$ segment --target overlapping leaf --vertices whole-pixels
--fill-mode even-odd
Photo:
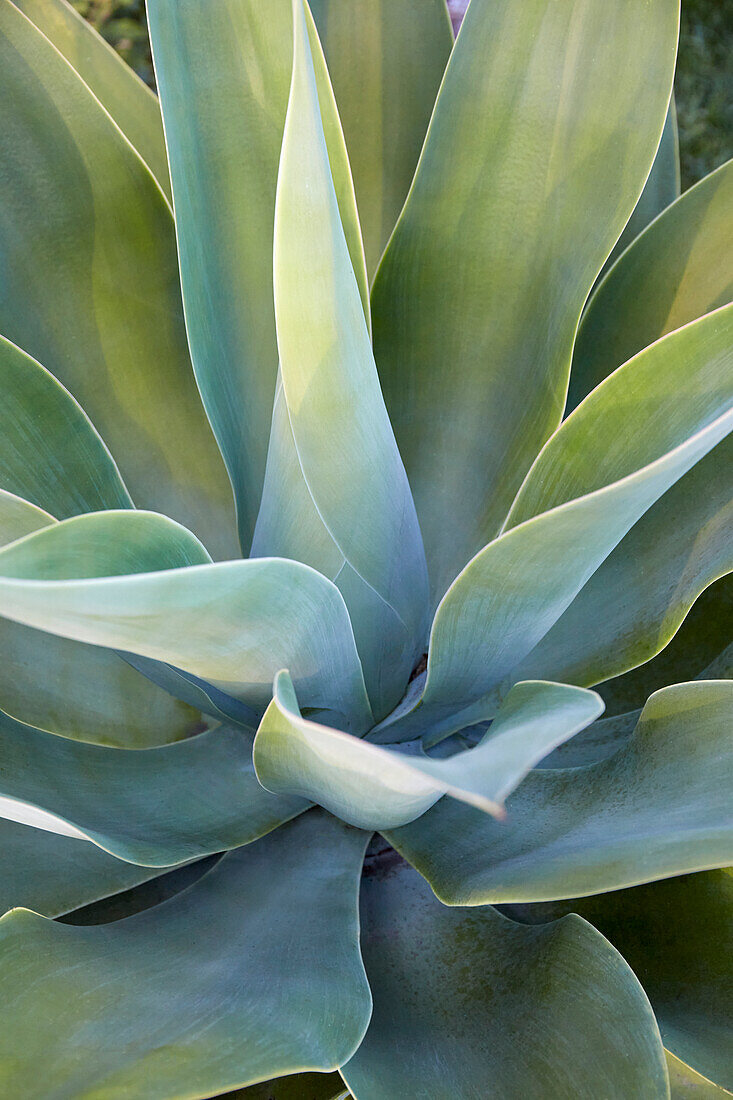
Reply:
[[[259,781],[270,791],[306,797],[324,806],[348,822],[361,828],[393,828],[416,819],[445,793],[500,816],[504,799],[545,754],[594,720],[604,707],[596,694],[565,685],[535,682],[517,684],[507,697],[487,735],[475,748],[447,759],[435,760],[418,751],[410,755],[371,743],[302,718],[288,674],[283,672],[275,679],[274,698],[263,719],[255,741],[254,762]]]
[[[243,730],[221,727],[172,745],[138,751],[77,743],[24,725],[0,712],[0,816],[91,841],[118,858],[146,866],[168,866],[247,844],[299,813],[307,805],[299,800],[271,795],[259,785],[252,764],[252,740]]]
[[[396,222],[411,183],[445,66],[451,51],[453,40],[444,0],[400,0],[399,4],[381,0],[366,5],[358,0],[311,0],[310,5],[325,51],[347,143],[362,228],[368,269],[371,279]]]
[[[485,717],[483,701],[539,643],[614,549],[654,503],[733,429],[733,307],[727,306],[671,334],[639,354],[608,378],[563,424],[537,458],[514,505],[504,534],[481,551],[460,574],[442,601],[432,627],[426,684],[420,706],[388,732],[405,738],[418,723],[460,728],[454,716],[462,704],[476,702],[476,719]],[[575,641],[580,651],[586,644],[586,631],[596,631],[596,643],[604,633],[595,619]],[[662,563],[674,545],[674,527],[670,527],[658,555]],[[696,533],[684,528],[681,534],[682,557]],[[647,578],[653,600],[666,579]],[[641,606],[641,625],[654,637],[654,627],[645,622]],[[597,680],[624,669],[608,668]]]
[[[113,454],[136,505],[161,511],[195,529],[216,556],[236,555],[231,489],[192,376],[181,305],[174,229],[170,208],[150,172],[94,95],[44,35],[8,0],[0,2],[0,130],[3,134],[3,155],[0,170],[0,331],[54,374],[83,406]]]
[[[166,150],[159,104],[156,97],[138,76],[76,10],[65,0],[12,0],[16,5],[51,41],[78,73],[106,109],[148,166],[165,194],[170,198],[170,184]]]
[[[501,823],[453,800],[444,800],[415,822],[387,834],[389,841],[426,876],[441,900],[453,905],[475,905],[489,902],[538,901],[592,894],[699,870],[727,866],[733,855],[733,822],[727,810],[731,777],[729,735],[733,704],[733,681],[701,681],[662,689],[648,700],[632,740],[611,758],[585,767],[532,772],[507,802],[507,820]]]
[[[0,1080],[7,1095],[126,1093],[164,1100],[172,1095],[207,1096],[282,1074],[308,1069],[331,1070],[351,1056],[370,1018],[370,996],[358,948],[357,884],[367,836],[313,811],[253,845],[228,854],[196,884],[159,906],[105,926],[75,927],[52,922],[26,910],[17,910],[0,920],[0,946],[4,961],[0,1038]]]
[[[256,0],[224,0],[212,6],[197,0],[149,0],[148,9],[152,44],[170,159],[187,328],[198,382],[234,485],[242,546],[248,552],[261,495],[278,362],[274,320],[272,274],[274,200],[292,64],[293,34],[291,0],[272,0],[264,6]],[[319,102],[324,115],[332,170],[351,255],[365,304],[368,300],[362,247],[345,147],[320,46],[314,51],[319,81]]]
[[[186,670],[244,701],[263,708],[270,699],[272,679],[279,668],[288,665],[305,705],[333,709],[349,728],[365,730],[372,720],[346,608],[336,588],[316,572],[296,562],[270,559],[205,564],[206,553],[190,532],[155,514],[130,511],[98,513],[77,517],[30,535],[0,552],[0,613],[18,622],[92,644],[127,650]]]
[[[463,566],[499,530],[528,466],[561,419],[576,326],[587,294],[642,191],[663,129],[674,69],[678,13],[677,0],[641,6],[633,0],[601,5],[594,0],[548,5],[546,0],[473,0],[449,62],[411,191],[375,281],[372,298],[375,351],[388,407],[415,496],[436,601]]]
[[[606,940],[582,919],[573,916],[540,928],[526,928],[507,919],[490,907],[469,911],[442,907],[411,868],[391,866],[366,878],[362,887],[362,948],[374,999],[374,1014],[364,1041],[342,1072],[356,1100],[386,1100],[423,1093],[426,1097],[460,1096],[462,1100],[483,1100],[488,1095],[566,1100],[570,1096],[628,1100],[629,1096],[665,1099],[669,1095],[662,1046],[651,1008],[633,972]]]
[[[682,195],[630,246],[595,290],[580,325],[574,353],[567,408],[573,409],[591,390],[622,363],[665,334],[733,300],[733,161],[727,162]]]

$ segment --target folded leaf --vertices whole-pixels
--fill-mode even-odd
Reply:
[[[73,67],[106,109],[148,166],[165,194],[170,198],[170,182],[160,109],[157,98],[133,70],[119,55],[66,0],[12,0],[16,5],[51,41]]]
[[[114,456],[135,504],[160,511],[195,529],[218,557],[238,553],[230,485],[198,395],[190,364],[183,321],[174,230],[170,208],[150,172],[94,95],[44,35],[8,0],[0,1],[0,131],[3,135],[3,156],[0,168],[0,261],[4,272],[0,289],[0,332],[43,364],[82,404]],[[19,232],[19,226],[32,226],[32,232]]]
[[[733,1094],[700,1075],[668,1051],[665,1051],[670,1082],[671,1100],[724,1100]]]
[[[565,1100],[572,1096],[624,1100],[632,1097],[667,1098],[668,1088],[663,1051],[651,1008],[633,972],[610,944],[581,918],[571,916],[547,926],[532,929],[512,922],[490,907],[469,911],[442,907],[416,873],[398,864],[366,876],[362,889],[362,948],[374,1000],[374,1013],[364,1041],[341,1072],[357,1100],[384,1100],[417,1095],[416,1083],[424,1096],[483,1100],[487,1095]]]
[[[144,1095],[152,1100],[166,1100],[173,1095],[207,1096],[282,1074],[308,1069],[331,1070],[349,1058],[367,1026],[371,1001],[358,948],[357,886],[366,837],[315,811],[254,844],[227,855],[195,885],[159,906],[105,926],[77,927],[52,922],[26,910],[17,910],[0,920],[0,947],[3,959],[3,1000],[0,1009],[0,1078],[6,1095]]]
[[[158,869],[136,866],[116,859],[92,844],[0,818],[0,913],[21,906],[29,907],[49,917],[56,917],[107,896],[130,888],[159,874]]]
[[[666,1048],[702,1075],[729,1089],[733,1087],[733,1054],[729,1040],[733,1018],[733,877],[729,869],[676,878],[624,891],[616,891],[570,902],[559,902],[541,906],[520,906],[508,909],[512,918],[532,923],[553,920],[571,911],[582,915],[613,943],[635,972],[650,999]]]
[[[331,539],[350,573],[343,591],[364,660],[366,682],[376,713],[381,717],[396,704],[423,647],[427,606],[427,580],[422,542],[410,490],[385,408],[331,176],[302,0],[296,0],[295,59],[277,189],[274,268],[275,308],[284,402],[291,432],[281,440],[295,452],[294,465],[331,540],[325,548],[328,574],[334,555]],[[257,554],[283,554],[278,533],[279,495],[289,496],[287,480],[274,500],[268,498],[270,532],[263,533],[258,522]],[[288,551],[322,569],[319,552],[314,554],[306,526],[296,526],[306,537],[301,544],[289,534]],[[271,497],[279,482],[270,480]]]
[[[411,183],[445,66],[451,51],[453,40],[444,0],[376,0],[366,5],[357,0],[311,0],[310,4],[326,56],[341,117],[354,178],[369,274],[371,279],[396,222]]]
[[[729,733],[733,707],[733,681],[701,681],[662,689],[648,700],[631,742],[609,759],[579,769],[533,771],[507,802],[507,821],[501,822],[453,800],[444,800],[418,820],[385,836],[426,877],[441,900],[450,905],[477,905],[489,902],[538,901],[600,893],[684,873],[724,866],[733,861],[733,822],[728,811],[732,759]]]
[[[87,416],[69,392],[42,366],[10,342],[0,336],[0,384],[4,398],[0,413],[0,487],[23,498],[61,520],[83,512],[132,507],[132,503],[112,457]]]
[[[300,563],[274,559],[229,562],[186,566],[190,561],[205,561],[205,553],[192,535],[163,517],[133,511],[97,513],[73,518],[29,536],[0,551],[0,614],[18,622],[80,641],[123,650],[171,664],[256,707],[265,707],[271,696],[272,679],[279,668],[288,665],[304,705],[328,708],[360,733],[373,724],[348,616],[341,596],[330,582]]]
[[[306,808],[307,802],[271,795],[259,785],[252,763],[252,738],[240,729],[220,727],[172,745],[135,751],[79,743],[22,725],[0,711],[0,816],[52,831],[89,840],[117,858],[147,866],[168,866],[250,843]]]
[[[580,325],[573,360],[567,409],[572,410],[593,388],[622,363],[665,334],[733,300],[733,268],[730,225],[733,214],[733,161],[729,161],[683,194],[638,237],[599,284],[590,301]]]
[[[241,543],[248,550],[261,497],[278,360],[273,309],[272,263],[275,190],[292,65],[293,35],[291,0],[221,0],[215,6],[198,0],[150,0],[147,10],[170,159],[187,327],[197,379],[235,489]],[[326,68],[314,33],[314,53],[332,171],[351,256],[367,310],[368,292],[359,225],[345,146]]]
[[[535,461],[509,516],[510,529],[480,552],[459,575],[440,604],[432,627],[426,684],[420,705],[389,732],[405,740],[417,726],[452,729],[469,724],[471,704],[479,708],[471,720],[486,718],[484,697],[499,687],[548,632],[617,545],[657,500],[730,432],[733,425],[733,305],[694,322],[651,346],[608,378],[563,424]],[[595,677],[598,681],[616,670],[611,668]],[[585,630],[601,632],[594,621]],[[694,538],[694,531],[684,531],[684,539]],[[461,719],[460,707],[470,707]]]
[[[302,718],[288,673],[282,671],[275,680],[273,701],[264,716],[255,740],[254,762],[258,778],[267,790],[313,799],[349,823],[365,829],[393,828],[416,819],[445,793],[500,817],[504,799],[546,753],[594,720],[604,707],[596,694],[556,683],[520,683],[511,690],[491,727],[477,747],[440,761],[419,753],[410,755],[374,744]]]
[[[498,531],[527,469],[561,419],[576,327],[588,292],[640,196],[659,142],[672,86],[679,6],[676,0],[640,5],[634,0],[606,4],[593,0],[548,5],[547,0],[473,0],[447,67],[413,185],[375,281],[372,298],[375,352],[390,415],[416,500],[436,602],[465,563]]]

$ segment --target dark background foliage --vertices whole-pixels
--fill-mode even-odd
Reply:
[[[733,155],[733,0],[682,0],[682,21],[676,93],[680,133],[682,183],[684,190]],[[92,23],[147,83],[153,85],[153,74],[145,21],[144,0],[71,0],[76,9]]]

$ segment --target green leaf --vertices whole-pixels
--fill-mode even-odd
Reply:
[[[6,1096],[42,1097],[55,1093],[77,1097],[143,1095],[150,1100],[168,1100],[172,1095],[207,1096],[293,1071],[334,1069],[350,1056],[367,1026],[371,1001],[358,948],[357,889],[366,836],[314,811],[252,845],[227,855],[194,885],[162,905],[111,924],[80,928],[54,923],[25,910],[15,910],[0,921],[3,968],[0,1044],[0,1078]]]
[[[678,670],[668,666],[663,674],[644,676],[643,663],[664,649],[682,623],[692,605],[709,584],[733,569],[733,508],[730,490],[730,472],[733,462],[733,436],[729,435],[673,486],[637,522],[590,579],[550,631],[513,673],[513,677],[528,678],[541,676],[589,686],[641,665],[636,698],[628,706],[639,706],[658,687],[698,676],[705,662],[695,663],[694,639],[680,640]],[[718,622],[721,637],[720,650],[730,638],[730,622],[725,620],[722,606],[716,606],[704,631],[708,634]]]
[[[727,805],[731,780],[730,725],[733,712],[733,681],[701,681],[662,689],[648,700],[632,740],[611,758],[586,767],[532,772],[507,803],[507,820],[501,823],[453,800],[443,800],[418,821],[386,834],[388,841],[424,874],[441,900],[452,905],[474,905],[492,902],[539,901],[598,893],[684,873],[723,866],[733,861],[733,827]]]
[[[653,160],[664,123],[674,70],[679,4],[674,0],[641,5],[635,0],[604,4],[589,0],[549,5],[546,0],[473,0],[449,62],[411,191],[375,280],[372,298],[375,352],[388,407],[416,501],[435,597],[439,598],[462,567],[499,530],[528,466],[561,419],[576,327],[589,290],[636,203]]]
[[[189,887],[216,865],[222,854],[216,854],[194,862],[184,864],[162,873],[156,868],[156,876],[126,890],[116,893],[63,915],[59,918],[63,923],[79,926],[106,924],[132,915],[160,904]]]
[[[705,1078],[668,1051],[665,1051],[671,1089],[671,1100],[723,1100],[733,1094]]]
[[[0,817],[90,841],[117,858],[147,866],[168,866],[250,843],[306,808],[304,801],[270,795],[258,783],[252,763],[252,738],[240,729],[219,727],[175,744],[135,751],[78,743],[23,725],[0,711]]]
[[[733,267],[728,230],[733,216],[733,160],[721,166],[680,197],[643,232],[619,258],[593,294],[579,328],[571,374],[568,408],[573,409],[593,388],[622,363],[665,334],[733,300]]]
[[[311,0],[310,5],[324,48],[341,117],[354,178],[369,274],[373,277],[383,251],[396,222],[411,183],[445,66],[452,48],[453,39],[444,0],[376,0],[367,5],[357,0]]]
[[[163,512],[195,529],[218,557],[238,553],[230,486],[192,375],[183,320],[173,222],[169,206],[146,166],[84,83],[51,44],[10,0],[0,0],[0,130],[4,138],[0,173],[0,255],[6,276],[0,286],[0,332],[43,364],[81,403],[113,454],[136,505]]]
[[[696,678],[708,679],[733,678],[733,660],[726,660],[725,651],[733,634],[733,574],[729,574],[704,590],[695,602],[680,628],[665,648],[652,660],[604,683],[597,689],[606,702],[609,715],[619,714],[641,706],[652,692],[668,685]]]
[[[271,697],[272,679],[280,667],[289,666],[304,705],[332,709],[339,719],[360,732],[373,724],[346,607],[336,587],[316,572],[296,562],[272,559],[189,565],[192,560],[203,561],[201,546],[188,532],[160,516],[132,511],[99,513],[76,517],[27,537],[0,551],[0,613],[18,622],[90,644],[120,649],[171,664],[252,705],[264,709]]]
[[[293,34],[291,0],[222,0],[213,6],[198,0],[148,0],[148,17],[170,159],[187,327],[197,379],[234,486],[242,547],[249,548],[261,495],[278,361],[274,318],[272,272],[274,202],[282,138],[292,68]],[[313,45],[332,171],[352,261],[367,312],[368,294],[360,231],[345,146],[326,68],[314,33]]]
[[[657,152],[647,181],[631,216],[601,272],[600,279],[619,256],[662,211],[679,197],[681,190],[677,117],[673,92]]]
[[[280,500],[290,498],[290,480],[269,476],[264,525],[260,520],[253,549],[258,556],[290,554],[335,577],[345,563],[348,577],[342,591],[355,628],[374,711],[380,718],[396,704],[424,646],[427,606],[427,579],[422,542],[410,490],[385,408],[331,178],[301,0],[296,0],[295,62],[280,165],[276,203],[274,271],[275,307],[284,406],[290,431],[282,435],[296,478],[305,481],[304,490],[324,527],[326,566],[311,542],[309,527],[280,516]],[[270,473],[277,458],[270,449]],[[341,559],[333,573],[335,555]]]
[[[733,913],[733,878],[730,871],[722,870],[672,879],[624,891],[616,891],[576,901],[510,909],[510,917],[531,922],[553,920],[569,912],[576,912],[595,926],[619,950],[638,977],[651,1001],[666,1048],[702,1075],[723,1086],[733,1088],[733,1053],[729,1039],[733,1020],[733,938],[729,935]]]
[[[476,704],[474,721],[486,717],[487,695],[512,678],[521,661],[536,647],[621,540],[652,505],[733,428],[733,305],[694,322],[651,346],[613,374],[567,419],[538,456],[510,513],[509,529],[476,556],[454,582],[439,607],[432,627],[426,684],[420,705],[389,732],[404,739],[419,723],[449,730],[468,724],[472,711],[456,716],[462,705]],[[589,631],[605,637],[595,619],[576,641],[583,653]],[[609,669],[595,678],[602,679],[615,670]]]
[[[459,1097],[463,1100],[484,1100],[487,1096],[563,1100],[573,1097],[602,1097],[606,1100],[668,1097],[668,1087],[662,1047],[652,1010],[633,972],[609,943],[581,918],[571,916],[548,926],[533,929],[512,922],[490,907],[469,911],[442,907],[416,873],[397,864],[366,877],[362,889],[362,949],[374,1000],[374,1014],[363,1043],[341,1072],[357,1100],[393,1100],[399,1096]]]
[[[143,882],[159,874],[158,870],[133,865],[114,858],[95,845],[0,818],[0,913],[24,905],[50,917],[56,917]]]
[[[0,488],[24,498],[60,520],[83,512],[133,507],[113,459],[85,413],[67,390],[42,366],[8,341],[0,337],[0,386],[4,398],[0,413]]]
[[[0,546],[4,545],[33,532],[56,522],[53,516],[13,493],[0,488]]]
[[[596,694],[559,684],[520,683],[511,690],[489,731],[477,747],[447,759],[433,760],[420,753],[410,755],[361,740],[341,731],[302,718],[288,673],[282,671],[275,680],[273,700],[263,718],[255,740],[254,763],[258,778],[267,791],[302,796],[317,802],[349,823],[365,829],[393,828],[416,819],[445,793],[501,817],[503,801],[538,761],[559,743],[589,724],[604,708]]]
[[[50,40],[77,72],[106,109],[148,166],[165,194],[170,197],[169,173],[160,110],[157,98],[120,56],[66,0],[12,0],[16,5]]]

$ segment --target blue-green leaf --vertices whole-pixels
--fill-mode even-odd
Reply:
[[[193,886],[158,906],[112,924],[77,927],[52,922],[21,908],[0,920],[0,950],[3,960],[0,1042],[0,1079],[5,1095],[38,1098],[64,1094],[75,1097],[143,1095],[149,1100],[168,1100],[172,1096],[208,1096],[282,1074],[305,1070],[332,1070],[350,1057],[364,1033],[370,1014],[370,996],[358,947],[357,889],[366,836],[314,811],[254,844],[228,854]]]
[[[283,671],[275,680],[273,701],[265,714],[255,739],[254,762],[259,781],[271,792],[302,796],[321,804],[351,824],[370,829],[395,828],[420,816],[445,793],[501,817],[503,800],[546,753],[594,720],[604,707],[596,694],[564,685],[534,682],[517,684],[508,695],[488,733],[476,747],[447,759],[434,760],[421,753],[408,754],[361,740],[351,735],[302,718],[289,676]]]
[[[117,858],[147,866],[168,866],[249,843],[305,809],[306,802],[271,795],[259,785],[252,764],[252,738],[243,730],[221,726],[175,744],[139,751],[79,743],[28,727],[0,712],[0,817],[91,841]]]
[[[127,651],[171,664],[262,710],[269,702],[273,677],[280,667],[289,666],[304,705],[335,710],[338,719],[359,732],[373,724],[347,610],[337,589],[318,573],[296,562],[272,559],[205,564],[207,555],[189,532],[161,516],[132,511],[96,513],[73,518],[25,537],[0,552],[0,613],[8,618],[79,641]]]
[[[373,0],[368,5],[359,0],[310,0],[310,6],[323,44],[343,126],[353,174],[369,273],[372,278],[408,193],[445,66],[454,43],[444,0]]]
[[[727,1088],[733,1088],[733,1051],[729,1040],[733,1023],[733,938],[730,933],[733,916],[733,875],[729,869],[671,879],[625,891],[616,891],[574,901],[508,908],[510,917],[529,922],[553,920],[571,911],[580,914],[608,938],[627,960],[650,998],[666,1048],[702,1075]]]
[[[133,887],[159,874],[158,869],[136,866],[116,859],[92,844],[0,818],[0,913],[22,905],[50,917],[55,917],[97,901],[102,898]]]
[[[159,104],[156,97],[135,72],[90,24],[65,0],[12,0],[16,5],[50,40],[77,72],[106,109],[148,166],[165,194],[170,198],[170,184],[166,150]]]
[[[537,458],[513,506],[508,523],[510,529],[476,555],[452,585],[438,608],[431,635],[426,683],[421,704],[399,724],[399,737],[408,737],[417,724],[460,728],[456,712],[470,703],[479,708],[474,721],[487,716],[487,696],[516,675],[520,662],[537,646],[622,539],[663,494],[731,432],[733,425],[733,305],[695,321],[651,346],[607,378],[563,424]],[[593,620],[576,640],[581,651],[587,645],[586,631],[603,638],[603,624]],[[665,533],[674,548],[675,525]],[[695,536],[683,526],[683,542]],[[652,599],[657,595],[656,579],[650,587]]]
[[[168,203],[144,163],[83,81],[43,34],[8,0],[0,0],[0,130],[4,138],[0,169],[0,332],[45,366],[81,403],[113,454],[135,505],[163,512],[193,528],[217,557],[238,553],[230,484],[200,400],[190,365],[183,319],[173,221]]]
[[[485,1100],[487,1096],[552,1100],[598,1097],[607,1100],[667,1100],[668,1088],[662,1045],[651,1008],[632,970],[610,944],[583,919],[571,916],[538,929],[515,924],[490,907],[460,911],[442,906],[412,869],[387,862],[384,871],[377,865],[362,886],[362,949],[374,1000],[373,1017],[363,1043],[341,1072],[357,1100],[394,1100],[397,1096]]]
[[[197,380],[235,489],[241,543],[248,550],[261,497],[278,359],[274,319],[272,273],[274,201],[293,54],[292,0],[220,0],[213,6],[200,0],[149,0],[147,11],[170,160],[187,328]],[[325,65],[314,34],[320,103],[329,146],[330,162],[351,257],[367,310],[368,294],[361,239],[345,145]]]
[[[423,647],[427,612],[427,579],[422,542],[410,490],[382,398],[368,334],[332,182],[302,1],[297,0],[294,69],[280,165],[275,218],[275,307],[282,382],[280,398],[290,431],[272,437],[268,482],[253,549],[259,555],[293,555],[335,578],[345,565],[344,597],[352,617],[374,711],[380,718],[396,704]],[[326,529],[315,548],[308,525],[289,521],[292,500],[281,519],[280,497],[291,497],[291,480],[273,476],[273,464],[282,465],[272,447],[277,440],[284,444],[296,477],[306,482],[300,493]]]
[[[733,300],[733,242],[730,229],[733,218],[733,161],[729,161],[683,194],[636,239],[612,267],[594,292],[580,325],[574,353],[567,407],[572,410],[592,389],[621,364],[660,337]]]
[[[0,487],[25,499],[60,520],[83,512],[131,507],[132,503],[113,459],[85,413],[67,390],[37,362],[10,342],[0,336],[0,387],[4,396],[0,412]]]
[[[666,688],[654,694],[647,703],[632,740],[609,759],[577,769],[533,771],[507,802],[507,821],[501,822],[453,800],[444,800],[417,821],[387,834],[388,840],[427,877],[440,899],[451,905],[477,905],[492,902],[537,901],[593,894],[694,871],[722,867],[733,861],[733,822],[728,807],[733,757],[730,747],[730,727],[733,714],[733,681],[700,681]]]
[[[671,89],[677,38],[679,0],[640,4],[636,0],[547,2],[542,0],[472,0],[445,74],[412,188],[373,285],[372,303],[375,353],[388,407],[416,501],[436,602],[465,563],[499,530],[528,466],[561,419],[576,327],[589,290],[640,196],[659,143]]]

